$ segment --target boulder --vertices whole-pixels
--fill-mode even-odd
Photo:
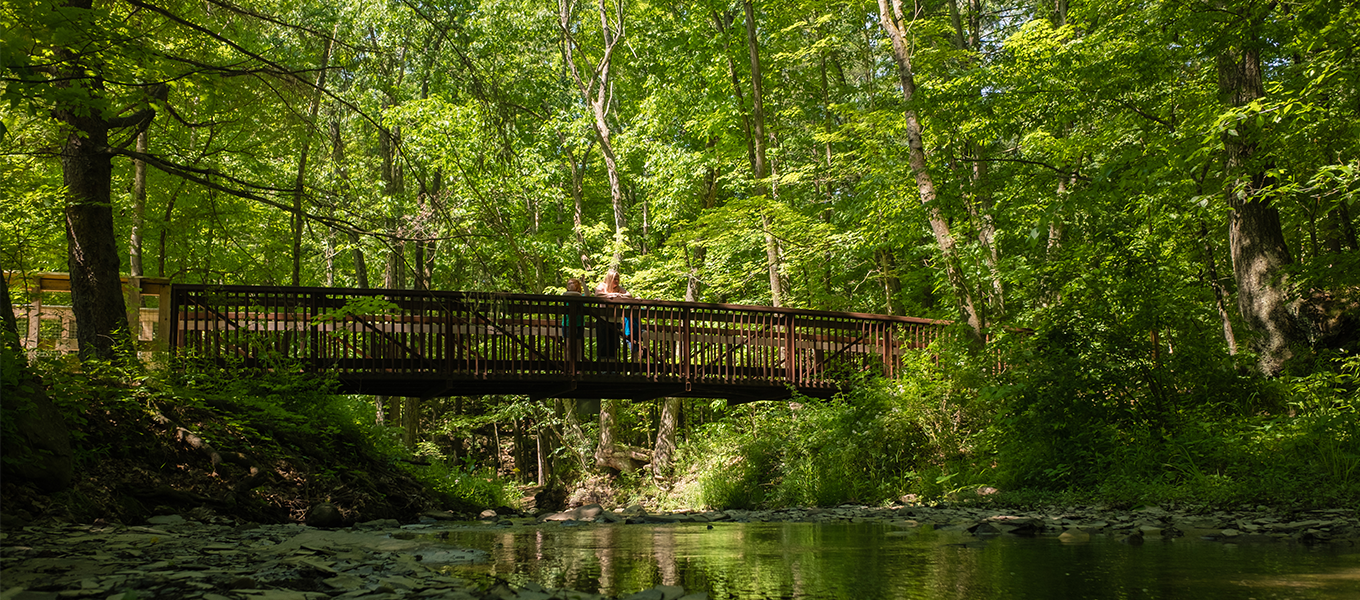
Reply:
[[[1090,534],[1078,528],[1071,528],[1059,535],[1059,540],[1065,543],[1082,543],[1090,541]]]
[[[541,519],[545,521],[584,521],[594,519],[605,511],[597,504],[592,504],[549,515]]]
[[[344,518],[339,508],[334,504],[323,502],[312,507],[307,514],[305,518],[306,525],[313,527],[331,528],[336,527],[341,527],[344,523]]]

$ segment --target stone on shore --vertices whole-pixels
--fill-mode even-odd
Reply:
[[[336,505],[329,503],[319,503],[311,508],[307,514],[305,522],[309,526],[314,527],[329,528],[344,526],[344,518],[340,510]]]
[[[1078,528],[1073,528],[1065,531],[1059,535],[1059,540],[1065,543],[1082,543],[1090,541],[1090,534]]]

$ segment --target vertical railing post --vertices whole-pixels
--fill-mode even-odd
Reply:
[[[792,314],[786,314],[784,319],[785,323],[785,334],[784,355],[783,359],[785,364],[786,377],[789,383],[798,384],[798,377],[796,371],[796,339],[795,335],[796,321],[796,315]]]
[[[312,372],[319,372],[322,364],[322,358],[320,354],[320,323],[315,319],[319,312],[319,292],[309,293],[310,301],[305,323],[308,331],[308,351]]]
[[[162,297],[161,301],[168,307],[169,312],[165,330],[160,333],[166,345],[166,350],[171,353],[171,358],[177,358],[179,353],[178,349],[182,342],[183,336],[179,335],[178,328],[181,301],[182,289],[175,287],[171,287],[168,294]]]
[[[567,300],[567,317],[565,327],[567,334],[567,374],[569,381],[578,381],[579,360],[585,349],[584,332],[585,325],[583,317],[582,302],[574,298]]]
[[[885,377],[892,378],[895,376],[896,366],[896,354],[893,342],[893,332],[895,327],[893,323],[885,322],[883,325],[883,353],[884,367],[883,372]]]
[[[443,336],[445,351],[445,377],[451,379],[455,370],[454,365],[456,348],[454,343],[455,337],[453,330],[455,317],[453,310],[456,296],[450,295],[444,297],[444,316],[441,335]]]
[[[691,351],[692,309],[684,306],[681,316],[682,321],[680,331],[680,359],[684,362],[680,365],[680,378],[685,384],[688,391],[693,382],[693,375]]]

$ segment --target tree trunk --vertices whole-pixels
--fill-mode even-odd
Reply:
[[[755,195],[764,197],[773,202],[768,180],[769,174],[763,98],[763,79],[752,0],[746,0],[743,5],[752,83],[752,126],[751,137],[753,148],[753,178],[756,182]],[[763,233],[765,238],[767,262],[772,302],[772,306],[779,307],[783,306],[784,294],[781,273],[781,251],[778,239],[774,234],[772,219],[769,211],[764,211],[761,216]]]
[[[417,444],[419,440],[420,428],[421,399],[417,397],[404,397],[401,413],[403,429],[403,440],[408,449],[415,450]]]
[[[326,232],[325,243],[325,287],[334,287],[335,283],[335,257],[338,252],[336,245],[335,239],[337,232],[336,228],[332,227],[328,227]]]
[[[1048,233],[1045,254],[1046,263],[1053,264],[1057,261],[1063,245],[1063,226],[1060,214],[1062,204],[1067,196],[1068,186],[1067,179],[1059,178],[1056,188],[1056,201],[1058,205],[1058,209],[1054,211],[1048,225]],[[1061,301],[1062,294],[1060,284],[1049,279],[1045,281],[1040,298],[1040,305],[1046,307],[1055,305]]]
[[[878,0],[881,27],[889,34],[905,103],[906,132],[909,148],[909,163],[917,184],[920,200],[927,213],[932,232],[940,250],[947,279],[953,289],[955,298],[973,344],[977,346],[983,343],[985,322],[973,293],[966,284],[948,222],[944,217],[937,202],[935,185],[927,167],[919,120],[912,104],[915,88],[910,55],[906,42],[900,0],[893,0],[891,9],[887,0]]]
[[[641,464],[649,460],[650,456],[626,444],[621,444],[616,441],[616,416],[622,409],[619,400],[601,400],[599,419],[600,428],[598,445],[595,453],[596,467],[602,469],[611,469],[623,472],[631,472],[637,470]]]
[[[360,238],[358,233],[351,231],[349,235],[352,247],[352,251],[354,266],[356,277],[356,287],[367,290],[370,286],[366,264]]]
[[[1237,352],[1237,344],[1227,304],[1228,293],[1224,288],[1219,278],[1213,249],[1206,224],[1201,220],[1200,225],[1200,235],[1203,245],[1205,266],[1208,282],[1215,295],[1215,306],[1219,314],[1226,344],[1230,355],[1235,356]]]
[[[383,127],[379,132],[379,149],[382,161],[382,170],[381,175],[384,182],[384,194],[391,204],[387,227],[388,233],[401,238],[401,224],[405,216],[402,204],[404,192],[404,177],[397,157],[400,140],[400,131]],[[405,289],[405,241],[393,238],[384,272],[384,287],[391,289]]]
[[[608,468],[613,468],[621,471],[625,470],[613,458],[615,447],[615,413],[618,408],[616,400],[601,400],[599,415],[599,442],[595,450],[596,467],[601,469]]]
[[[571,195],[573,202],[573,229],[577,243],[577,247],[583,269],[589,269],[590,260],[584,237],[583,216],[583,183],[585,163],[589,153],[588,149],[583,154],[579,166],[573,152],[568,154],[568,159],[571,169]]]
[[[892,315],[900,314],[896,300],[900,293],[901,286],[897,271],[896,261],[891,249],[884,247],[879,247],[875,251],[885,295],[885,314]]]
[[[292,262],[291,285],[300,286],[301,256],[301,242],[305,223],[302,203],[304,192],[305,177],[312,134],[320,104],[321,92],[324,88],[328,65],[333,47],[335,30],[326,41],[312,99],[310,103],[308,118],[305,124],[293,192],[292,239]],[[338,22],[336,26],[338,32]]]
[[[610,270],[618,270],[622,262],[626,224],[623,202],[623,191],[607,118],[612,90],[610,80],[612,53],[625,34],[624,17],[621,5],[617,7],[617,17],[614,24],[610,25],[605,0],[599,0],[598,5],[601,31],[604,42],[603,54],[589,80],[583,77],[576,64],[575,55],[580,49],[571,33],[571,14],[576,0],[560,0],[559,8],[560,26],[565,39],[564,48],[567,62],[582,98],[591,108],[594,129],[601,147],[609,181],[615,228],[615,235]]]
[[[1336,207],[1329,211],[1325,223],[1326,238],[1325,239],[1327,251],[1331,253],[1341,253],[1345,247],[1353,251],[1360,250],[1360,246],[1357,246],[1357,238],[1355,229],[1351,221],[1346,199],[1341,199]]]
[[[676,432],[677,418],[681,401],[679,398],[667,397],[663,401],[652,458],[652,468],[654,479],[664,479],[669,475],[676,448]]]
[[[735,17],[730,13],[725,15],[715,12],[711,14],[716,28],[724,40],[724,54],[727,59],[733,90],[741,117],[741,125],[748,157],[748,161],[754,173],[756,161],[751,122],[751,118],[746,109],[745,96],[736,65],[726,43],[729,30]]]
[[[512,423],[514,428],[513,437],[513,456],[514,464],[513,468],[516,472],[516,481],[520,483],[524,483],[529,473],[528,462],[528,446],[526,440],[524,421],[523,419],[515,419]]]
[[[534,432],[537,468],[537,478],[536,482],[538,486],[546,486],[551,478],[552,464],[545,447],[544,432],[541,419],[534,420],[535,428]]]
[[[161,224],[161,229],[158,239],[157,268],[157,277],[166,277],[166,250],[168,239],[168,235],[171,229],[174,206],[179,195],[186,184],[186,180],[181,180],[177,186],[175,192],[170,195],[166,205]]]
[[[989,192],[985,188],[988,170],[987,163],[981,160],[975,160],[972,166],[971,188],[966,195],[968,198],[967,207],[976,228],[976,237],[983,250],[983,258],[991,277],[990,314],[994,320],[1005,314],[1005,298],[1003,282],[999,267],[1000,261],[999,250],[995,242],[996,232],[995,220],[993,215],[994,203]],[[967,146],[975,149],[974,158],[980,159],[985,149],[984,145],[968,142]]]
[[[142,255],[143,245],[143,229],[145,217],[146,185],[146,163],[138,159],[133,161],[134,168],[132,221],[129,239],[129,273],[131,277],[140,277],[144,276]],[[136,151],[141,154],[146,154],[148,150],[147,132],[143,131],[138,134],[136,145]]]
[[[1278,375],[1296,347],[1307,342],[1289,298],[1289,283],[1285,267],[1293,261],[1282,231],[1278,209],[1272,205],[1269,192],[1274,183],[1267,173],[1271,167],[1270,160],[1258,146],[1263,134],[1248,118],[1233,133],[1224,133],[1227,179],[1225,193],[1229,207],[1229,245],[1238,292],[1238,306],[1248,328],[1254,333],[1252,345],[1258,354],[1258,368],[1268,376]],[[1264,96],[1260,56],[1254,40],[1248,40],[1244,47],[1225,49],[1218,58],[1219,91],[1224,104],[1235,107],[1244,106]]]
[[[56,52],[61,62],[61,78],[55,85],[65,88],[81,87],[62,96],[54,108],[53,116],[64,125],[65,138],[60,159],[66,191],[64,205],[72,309],[77,323],[77,337],[80,358],[106,360],[116,358],[128,335],[127,313],[121,286],[111,194],[112,163],[108,145],[109,130],[147,122],[155,113],[148,109],[131,116],[109,119],[104,116],[100,104],[106,90],[97,65],[82,64],[81,50],[61,48]],[[63,6],[74,12],[91,10],[93,0],[69,0]]]
[[[63,182],[66,187],[65,214],[72,308],[77,324],[77,339],[81,359],[115,359],[129,332],[122,289],[111,198],[112,163],[106,149],[109,126],[98,116],[77,116],[78,107],[65,107],[59,110],[64,122],[74,129],[67,136],[61,158]]]

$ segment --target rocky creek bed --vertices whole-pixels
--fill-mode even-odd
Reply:
[[[486,512],[478,522],[459,521],[452,513],[429,512],[416,523],[381,520],[334,528],[311,527],[301,524],[263,525],[241,522],[205,511],[153,517],[142,526],[93,525],[51,522],[6,527],[0,534],[0,600],[45,600],[57,598],[227,600],[289,600],[422,598],[460,600],[568,600],[605,598],[597,594],[529,585],[513,587],[502,581],[462,577],[449,566],[485,561],[484,551],[456,548],[439,541],[458,528],[615,527],[643,523],[802,522],[877,522],[885,524],[885,535],[908,535],[921,530],[952,531],[964,536],[1055,536],[1065,542],[1081,543],[1095,536],[1109,536],[1130,544],[1173,543],[1180,538],[1232,543],[1353,544],[1360,536],[1360,523],[1354,509],[1283,509],[1260,507],[1231,511],[1202,511],[1155,507],[1124,511],[1085,507],[1052,507],[1028,510],[967,506],[920,506],[807,508],[764,511],[726,511],[650,513],[640,506],[609,510],[593,505],[537,516]],[[666,585],[620,596],[628,600],[701,600],[707,596]]]

